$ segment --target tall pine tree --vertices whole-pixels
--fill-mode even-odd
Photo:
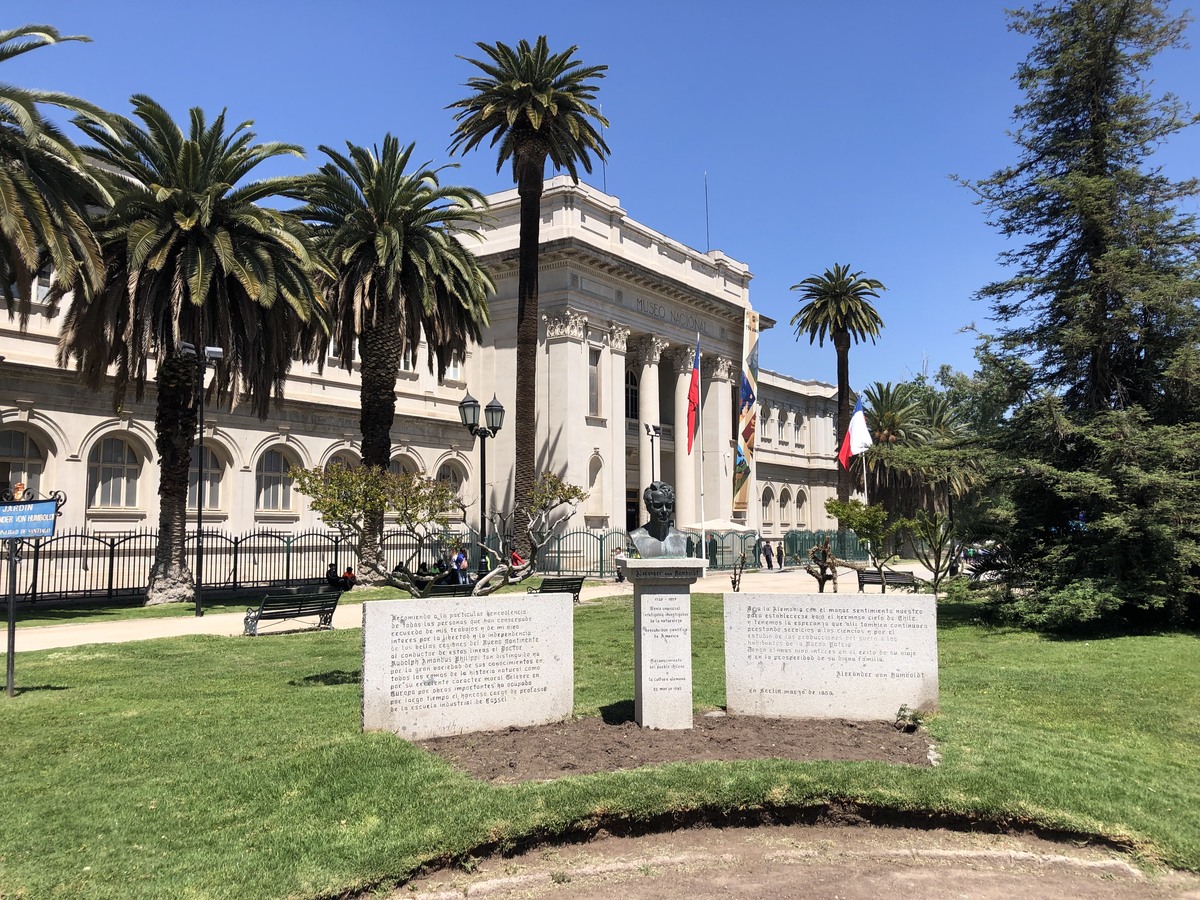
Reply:
[[[1179,202],[1200,192],[1197,180],[1173,181],[1149,164],[1153,153],[1164,140],[1196,120],[1178,98],[1169,94],[1154,95],[1148,72],[1157,53],[1181,46],[1187,17],[1170,18],[1162,0],[1072,0],[1011,12],[1011,29],[1034,38],[1034,47],[1015,78],[1027,98],[1014,112],[1020,161],[976,185],[991,221],[1007,236],[1026,239],[1024,244],[1000,255],[1013,274],[982,289],[1003,326],[1003,348],[1035,359],[1038,384],[1062,395],[1069,410],[1094,411],[1140,405],[1154,411],[1179,399],[1179,390],[1194,390],[1197,315],[1196,222],[1179,211]]]
[[[1179,205],[1200,192],[1198,180],[1173,181],[1151,163],[1154,152],[1167,138],[1196,121],[1184,103],[1171,94],[1155,93],[1149,72],[1158,53],[1183,46],[1187,17],[1170,15],[1165,0],[1062,0],[1011,13],[1010,28],[1033,39],[1033,48],[1015,75],[1026,99],[1014,112],[1019,161],[974,186],[993,225],[1019,244],[1000,255],[1011,276],[981,289],[1001,327],[992,348],[1000,356],[1028,360],[1032,389],[998,438],[1008,460],[1016,518],[1008,540],[1018,569],[1035,590],[1020,595],[1019,611],[1034,624],[1070,627],[1083,621],[1154,625],[1178,619],[1196,605],[1200,568],[1197,521],[1197,420],[1200,416],[1200,328],[1196,222]]]

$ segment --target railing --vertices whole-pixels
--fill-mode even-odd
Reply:
[[[155,529],[117,534],[94,534],[83,531],[64,532],[52,538],[19,541],[17,580],[18,600],[31,603],[55,600],[109,600],[134,597],[146,590],[157,544]],[[336,531],[307,531],[294,534],[259,530],[236,536],[205,529],[205,590],[265,589],[323,582],[328,565],[333,564],[338,572],[355,563],[353,550]],[[631,546],[625,530],[575,530],[552,539],[538,554],[538,570],[547,574],[582,575],[609,579],[615,574],[614,554]],[[412,568],[451,558],[460,544],[467,548],[471,571],[477,570],[481,551],[474,530],[425,538],[404,530],[385,531],[382,543],[385,558],[391,566],[406,563]],[[701,546],[701,533],[688,530],[695,556],[704,558],[717,570],[732,569],[744,552],[748,569],[762,565],[761,557],[756,555],[757,536],[753,533],[707,532],[708,546]],[[859,561],[867,556],[852,532],[789,532],[782,538],[789,564],[807,562],[809,549],[828,537],[836,557]],[[188,560],[195,560],[195,532],[186,538]],[[0,562],[0,585],[7,584],[7,555]],[[499,538],[493,533],[486,543],[498,551]]]
[[[157,546],[156,529],[116,534],[94,534],[83,531],[65,532],[50,538],[19,541],[17,584],[18,600],[33,603],[54,600],[109,600],[132,597],[146,592]],[[236,591],[249,588],[273,588],[323,582],[330,563],[339,571],[356,563],[352,549],[337,532],[309,531],[293,534],[259,530],[236,536],[204,529],[205,589]],[[452,553],[459,543],[467,545],[472,567],[478,566],[479,549],[474,531],[426,539],[405,531],[388,531],[383,537],[384,556],[393,566],[413,558],[415,568],[421,558],[429,562]],[[189,561],[195,558],[195,532],[186,535],[186,553]],[[8,584],[7,555],[0,563],[0,584]],[[487,544],[497,546],[494,537]]]

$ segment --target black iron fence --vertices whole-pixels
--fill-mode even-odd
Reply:
[[[145,592],[157,544],[157,531],[147,530],[116,534],[96,534],[81,530],[61,533],[51,538],[19,541],[17,577],[18,598],[25,602],[72,600],[108,600],[132,597]],[[256,531],[238,535],[204,529],[205,589],[231,592],[322,583],[328,566],[333,564],[339,572],[355,563],[353,550],[338,533],[329,531],[282,532]],[[629,547],[628,535],[622,530],[578,530],[554,538],[539,552],[538,570],[550,574],[571,574],[606,578],[615,575],[614,555]],[[450,559],[460,544],[466,548],[473,571],[477,568],[481,551],[474,530],[425,538],[404,530],[386,531],[382,542],[386,559],[393,565],[406,564],[415,569],[422,561],[431,566],[439,559]],[[748,568],[760,566],[757,535],[728,532],[708,532],[707,545],[702,547],[700,532],[690,532],[696,557],[701,555],[716,569],[731,569],[744,552]],[[836,555],[844,559],[866,558],[852,532],[790,532],[782,538],[789,564],[806,560],[809,548],[829,538]],[[195,558],[195,532],[187,535],[188,558]],[[7,557],[0,561],[0,585],[7,584]],[[499,541],[491,534],[487,545],[497,550]]]

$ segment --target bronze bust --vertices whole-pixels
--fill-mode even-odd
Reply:
[[[674,557],[679,558],[685,557],[687,537],[684,533],[674,528],[675,504],[675,491],[671,485],[661,481],[654,481],[645,490],[642,497],[650,519],[644,525],[630,532],[628,536],[642,558]]]

